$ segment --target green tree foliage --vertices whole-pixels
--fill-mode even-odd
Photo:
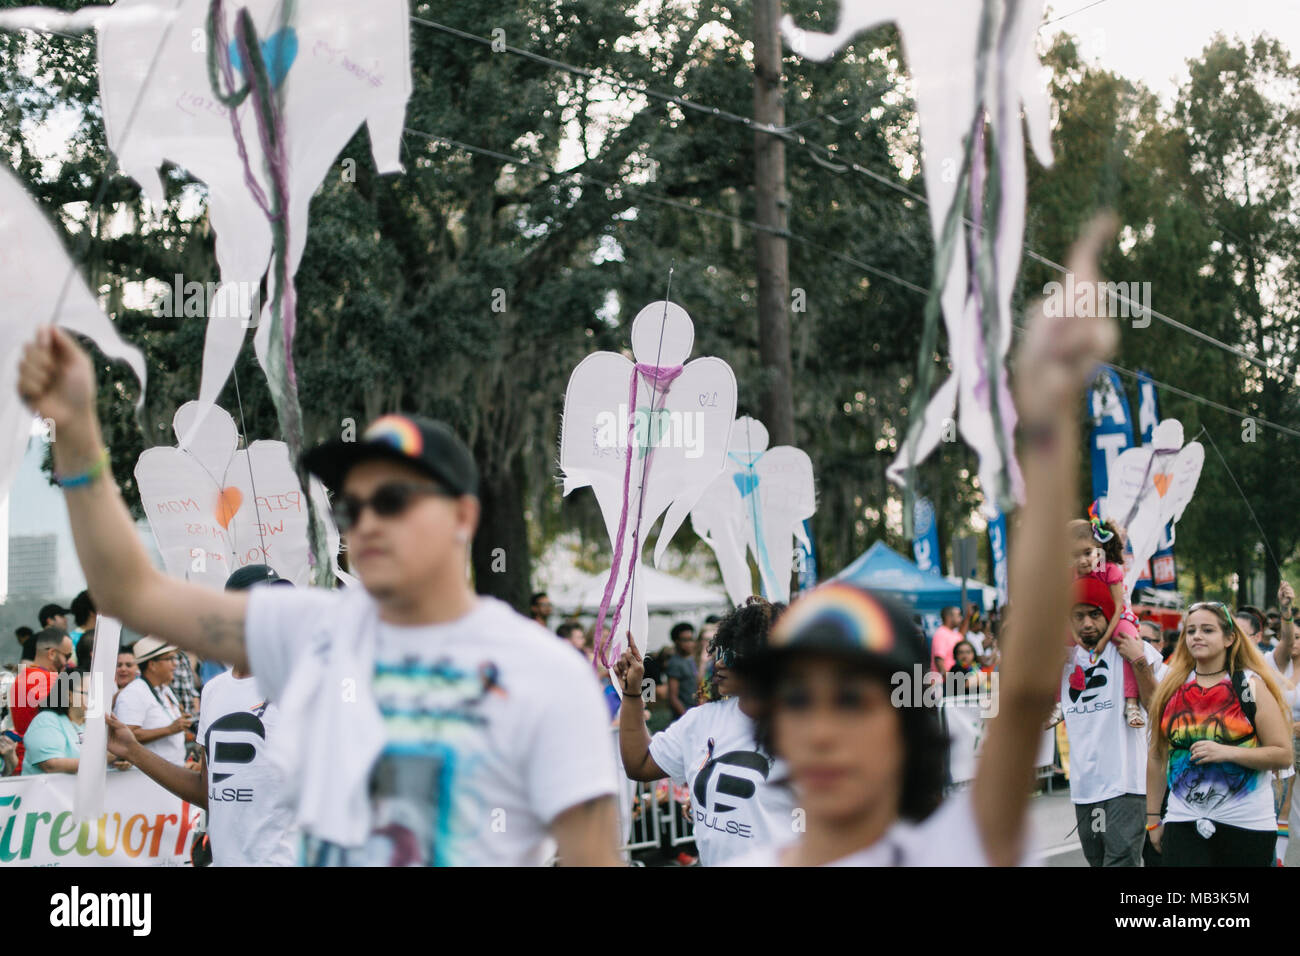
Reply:
[[[1090,210],[1106,204],[1116,208],[1124,227],[1119,243],[1102,265],[1114,280],[1151,282],[1152,308],[1264,362],[1268,372],[1164,322],[1121,323],[1122,342],[1116,362],[1219,404],[1292,427],[1297,423],[1294,376],[1296,245],[1295,196],[1297,75],[1283,48],[1265,37],[1246,43],[1215,37],[1190,65],[1190,79],[1170,104],[1107,71],[1084,67],[1071,40],[1059,40],[1049,54],[1060,119],[1053,137],[1056,162],[1051,170],[1031,174],[1029,245],[1059,262]],[[1160,414],[1183,421],[1188,441],[1199,436],[1208,453],[1196,497],[1178,527],[1175,556],[1196,590],[1220,586],[1230,573],[1238,575],[1240,600],[1253,569],[1267,570],[1266,594],[1276,592],[1277,570],[1267,552],[1284,563],[1298,541],[1290,517],[1299,503],[1287,475],[1296,467],[1300,441],[1264,427],[1243,427],[1242,419],[1161,388]],[[1039,293],[1055,272],[1030,260],[1021,276],[1025,298]],[[1080,499],[1088,499],[1087,460],[1080,478]],[[1124,378],[1136,415],[1136,383]],[[1257,517],[1267,535],[1267,549],[1254,523]]]
[[[312,200],[308,245],[299,276],[299,328],[295,351],[307,441],[326,439],[388,410],[445,418],[468,438],[482,467],[484,515],[473,556],[478,587],[522,605],[530,588],[531,562],[563,529],[605,548],[605,530],[589,491],[560,499],[557,447],[564,389],[571,369],[593,349],[626,350],[629,321],[645,303],[662,297],[671,262],[674,298],[696,321],[695,354],[723,356],[738,374],[741,413],[755,413],[764,373],[757,360],[751,173],[755,129],[412,22],[413,94],[408,108],[402,176],[377,176],[364,130],[350,143]],[[1283,50],[1266,40],[1249,45],[1213,41],[1172,109],[1123,79],[1084,65],[1069,40],[1049,51],[1058,113],[1051,170],[1030,163],[1028,246],[1058,261],[1096,206],[1115,205],[1127,229],[1104,266],[1113,278],[1152,282],[1155,308],[1259,356],[1280,374],[1268,376],[1163,324],[1125,329],[1120,363],[1251,413],[1294,422],[1294,247],[1294,75]],[[791,279],[797,433],[816,468],[819,498],[814,530],[822,573],[837,571],[878,537],[907,552],[898,524],[902,496],[883,476],[905,433],[924,297],[904,285],[929,286],[933,249],[925,206],[890,185],[923,193],[916,122],[897,32],[884,26],[824,65],[786,56]],[[95,80],[94,39],[0,34],[0,150],[65,233],[80,266],[127,337],[145,349],[151,378],[140,431],[127,411],[136,391],[121,368],[103,371],[101,404],[119,482],[131,501],[133,463],[144,446],[171,441],[171,413],[197,392],[204,320],[155,316],[152,304],[178,275],[198,283],[217,279],[201,186],[180,169],[167,169],[167,205],[152,209],[106,155]],[[620,80],[743,116],[753,112],[750,4],[735,0],[636,6],[593,0],[465,0],[451,7],[413,0],[411,13]],[[1296,443],[1261,429],[1259,444],[1241,444],[1237,420],[1164,393],[1162,413],[1211,430],[1261,516],[1280,559],[1295,549],[1286,519],[1296,503],[1286,481]],[[1211,451],[1199,495],[1179,529],[1179,562],[1210,581],[1248,568],[1254,546],[1247,510]],[[920,490],[936,503],[942,544],[968,530],[980,496],[973,453],[947,442],[919,470]],[[247,438],[277,437],[275,413],[249,346],[220,401],[246,421]],[[1017,302],[1033,298],[1056,273],[1027,258]],[[825,3],[791,0],[786,11],[813,27]],[[701,547],[685,528],[676,547]],[[843,168],[849,162],[871,169],[878,179]],[[947,375],[946,342],[933,359]]]

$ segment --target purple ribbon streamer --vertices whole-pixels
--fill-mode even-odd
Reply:
[[[230,107],[228,112],[237,149],[243,167],[245,181],[253,198],[268,219],[275,218],[265,193],[254,175],[236,108]],[[228,94],[233,94],[236,88],[233,66],[230,60],[224,17],[223,0],[213,0],[215,11],[215,26],[214,41],[217,46],[217,57],[221,67]],[[241,50],[246,51],[246,45],[241,43]],[[241,52],[242,57],[247,52]]]
[[[293,359],[292,344],[296,326],[296,291],[288,262],[290,239],[288,206],[290,201],[283,111],[278,106],[274,90],[263,91],[253,70],[246,74],[250,97],[254,102],[265,95],[273,118],[274,140],[255,105],[253,109],[260,141],[270,175],[272,188],[280,208],[276,214],[254,174],[236,109],[229,109],[234,137],[244,171],[244,178],[252,196],[268,220],[279,225],[283,244],[278,279],[281,291],[281,316],[285,355],[285,368],[287,381],[296,389],[296,373]],[[232,92],[235,88],[235,79],[226,38],[222,0],[214,0],[216,8],[216,39],[223,78]],[[243,63],[252,63],[249,40],[237,25],[236,42]]]
[[[609,668],[608,650],[612,635],[616,631],[632,579],[632,575],[639,551],[640,513],[633,535],[631,553],[628,563],[628,576],[616,603],[609,631],[610,639],[606,639],[604,624],[613,596],[613,592],[623,554],[623,544],[629,510],[630,480],[637,413],[636,400],[639,378],[643,375],[654,383],[655,388],[662,387],[659,397],[665,397],[673,381],[681,374],[684,366],[657,366],[636,362],[629,386],[629,424],[620,516],[611,569],[602,597],[595,626],[596,657],[604,667]],[[644,469],[639,506],[644,499],[645,487],[652,461],[654,447],[653,434],[656,398],[652,389],[652,399],[647,422],[648,449]]]

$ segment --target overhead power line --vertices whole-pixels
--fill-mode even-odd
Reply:
[[[406,133],[466,151],[490,157],[503,163],[531,168],[556,177],[582,177],[594,185],[628,191],[649,202],[661,204],[686,212],[742,226],[749,229],[774,231],[754,221],[657,195],[622,183],[613,183],[593,177],[578,169],[558,170],[545,164],[521,158],[423,131],[407,128]],[[928,294],[928,290],[893,273],[839,252],[788,230],[785,235],[790,241],[802,244],[923,296]],[[1291,437],[1300,438],[1300,432],[1272,422],[1267,419],[1225,405],[1203,396],[1147,376],[1152,384],[1179,396],[1244,420],[1249,419]],[[1113,363],[1102,363],[1117,372],[1137,379],[1139,373]],[[1015,330],[1023,334],[1024,328],[1016,324]]]
[[[682,108],[728,122],[736,123],[780,138],[807,151],[818,162],[840,172],[850,170],[909,199],[929,206],[927,197],[887,176],[856,162],[846,161],[830,148],[794,133],[794,127],[779,128],[757,123],[750,117],[651,89],[645,85],[607,76],[592,70],[506,44],[494,43],[493,39],[464,31],[433,20],[412,16],[411,22],[495,49],[499,48],[539,63],[658,100],[672,103]],[[1274,371],[1262,359],[1147,306],[1144,312],[1159,321],[1237,357],[1267,372]],[[1022,247],[1027,256],[1063,274],[1068,272],[1065,266],[1033,250],[1027,244]],[[1140,306],[1125,296],[1117,296],[1118,301],[1124,304]],[[984,229],[967,218],[962,217],[968,227]],[[888,88],[875,95],[879,98],[897,86],[892,83]],[[1071,13],[1056,19],[1066,19]]]

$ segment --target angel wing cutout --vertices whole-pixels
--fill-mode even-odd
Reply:
[[[691,511],[692,529],[713,551],[718,562],[724,587],[732,604],[738,607],[753,593],[753,579],[746,555],[748,544],[741,492],[735,482],[731,481],[729,472],[725,472],[712,482]]]
[[[923,418],[914,452],[905,441],[886,473],[900,485],[910,465],[924,460],[940,442],[947,421],[956,418],[961,436],[979,454],[981,487],[993,491],[1005,470],[1013,498],[1023,499],[1023,483],[1013,455],[1004,461],[999,444],[1011,450],[1016,417],[1003,363],[1011,340],[1010,302],[1020,259],[1025,213],[1025,171],[1020,108],[1029,124],[1032,149],[1042,165],[1050,166],[1050,107],[1046,80],[1035,52],[1035,40],[1044,5],[1043,0],[995,0],[954,3],[949,0],[841,0],[839,24],[833,34],[818,34],[800,30],[787,15],[781,27],[793,52],[811,59],[824,61],[865,31],[890,21],[897,25],[915,90],[929,210],[937,248],[941,247],[944,223],[959,193],[956,170],[980,108],[986,109],[996,145],[997,164],[989,176],[996,177],[1001,203],[994,229],[996,281],[995,314],[981,316],[983,302],[970,290],[965,251],[979,241],[978,231],[959,227],[957,248],[941,292],[942,312],[953,361],[953,375],[935,390]],[[997,39],[982,89],[977,81],[981,21],[986,5],[995,18],[992,34]],[[986,322],[996,340],[996,367],[989,370],[983,330]],[[994,389],[1001,415],[1001,440],[991,411]],[[985,508],[992,516],[997,504],[989,494]]]
[[[205,409],[196,401],[180,406],[172,421],[178,442],[183,434],[192,436],[187,447],[154,447],[143,452],[136,463],[135,476],[141,501],[169,574],[220,589],[233,571],[251,564],[266,564],[297,586],[308,586],[311,572],[308,542],[309,501],[290,462],[287,446],[281,441],[254,440],[245,450],[237,450],[238,434],[230,415],[218,407]],[[326,523],[328,553],[337,555],[339,538],[331,521]],[[328,514],[324,490],[314,478],[310,492]],[[347,584],[352,580],[334,564],[335,574]]]
[[[0,299],[0,364],[0,501],[4,500],[19,467],[32,430],[33,416],[17,394],[18,363],[23,347],[33,339],[39,325],[52,323],[93,340],[103,354],[126,362],[140,381],[142,402],[147,378],[143,354],[122,339],[69,257],[55,228],[9,168],[0,164],[0,286],[4,291]]]
[[[255,345],[260,363],[267,370],[270,325],[250,313],[272,253],[272,228],[250,189],[228,109],[216,100],[209,80],[206,40],[210,0],[119,0],[111,6],[88,8],[67,14],[35,7],[0,13],[0,29],[97,30],[100,94],[108,145],[125,173],[136,180],[155,204],[164,200],[160,166],[167,161],[182,167],[208,185],[208,204],[222,284],[209,308],[199,401],[213,403],[229,375],[250,325],[256,325]],[[288,163],[289,275],[296,273],[306,243],[309,201],[342,149],[362,124],[368,125],[375,163],[381,173],[397,172],[406,102],[411,90],[409,55],[409,8],[405,0],[369,0],[362,16],[355,3],[327,0],[295,4],[292,25],[280,28],[282,0],[243,0],[225,5],[226,36],[233,37],[235,16],[247,8],[256,26],[272,83],[281,98]],[[265,194],[271,190],[251,96],[236,111],[253,178]],[[234,70],[245,70],[231,40]],[[272,274],[267,304],[276,285]]]
[[[1174,419],[1164,419],[1154,428],[1151,444],[1128,449],[1119,455],[1111,469],[1106,504],[1107,515],[1125,527],[1134,558],[1125,575],[1126,594],[1130,594],[1148,561],[1159,547],[1164,527],[1168,525],[1172,530],[1193,497],[1204,462],[1204,448],[1198,441],[1185,444],[1182,423]]]
[[[599,631],[611,606],[614,613],[607,634],[597,635],[601,654],[620,653],[628,627],[643,641],[649,620],[643,596],[634,586],[646,532],[663,516],[655,556],[656,565],[677,529],[724,464],[737,393],[734,375],[725,361],[707,356],[687,362],[693,343],[693,325],[684,308],[661,300],[645,306],[633,320],[631,334],[634,363],[615,353],[593,353],[576,366],[566,390],[560,454],[565,494],[589,485],[595,494],[616,556],[597,620]],[[629,615],[622,615],[626,595],[632,596]]]
[[[730,600],[739,605],[753,592],[746,550],[753,554],[767,599],[789,603],[794,539],[808,544],[802,522],[816,511],[812,463],[803,451],[786,445],[768,449],[769,435],[762,423],[746,415],[734,421],[726,469],[710,485],[692,513],[692,524],[716,553]]]

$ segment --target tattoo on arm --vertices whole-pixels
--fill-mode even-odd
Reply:
[[[200,632],[201,652],[206,656],[225,660],[226,655],[244,652],[244,626],[242,618],[216,614],[203,614],[198,617]]]

